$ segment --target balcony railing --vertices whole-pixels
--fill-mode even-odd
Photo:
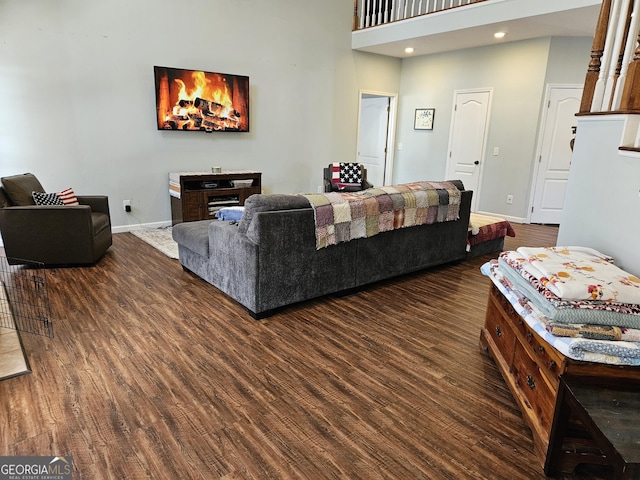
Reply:
[[[357,30],[385,24],[414,17],[481,2],[487,0],[354,0],[354,21],[353,30]]]
[[[640,0],[603,0],[591,52],[591,57],[586,76],[580,110],[581,115],[620,113],[628,115],[625,125],[620,150],[640,152]]]
[[[592,46],[591,59],[587,72],[581,105],[579,113],[613,112],[640,113],[640,48],[638,43],[640,24],[640,0],[603,0],[600,14]]]

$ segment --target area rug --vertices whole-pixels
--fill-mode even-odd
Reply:
[[[172,239],[172,226],[156,228],[146,228],[131,230],[130,233],[144,241],[169,257],[175,259],[179,259],[178,250],[178,244]]]

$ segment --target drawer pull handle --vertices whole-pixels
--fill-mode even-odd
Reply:
[[[527,381],[527,385],[530,387],[528,388],[534,389],[536,385],[533,376],[529,375],[527,375],[526,379]]]
[[[554,370],[555,370],[557,365],[555,361],[551,360],[549,364],[551,369]]]
[[[503,336],[502,335],[502,330],[500,326],[496,326],[496,335],[499,337]]]
[[[544,353],[545,351],[544,347],[543,346],[539,346],[538,349],[539,352]]]
[[[521,318],[518,322],[519,325],[522,326],[524,325],[523,319],[522,321]]]

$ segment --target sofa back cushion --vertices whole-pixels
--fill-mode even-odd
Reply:
[[[4,177],[1,180],[2,186],[12,205],[18,206],[36,205],[32,195],[32,192],[46,193],[45,191],[36,177],[31,172],[19,175]]]
[[[246,234],[253,220],[255,214],[259,212],[285,210],[311,208],[308,200],[304,197],[299,195],[285,194],[254,194],[247,198],[244,204],[244,213],[239,224],[239,232]]]

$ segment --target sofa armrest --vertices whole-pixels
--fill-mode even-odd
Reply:
[[[84,263],[90,263],[93,258],[93,244],[90,240],[94,237],[91,207],[84,205],[76,206],[13,206],[0,209],[0,225],[6,256],[18,259],[41,261],[46,264],[62,263],[73,263],[73,258],[83,258],[88,260]]]
[[[59,231],[68,234],[75,230],[85,230],[92,226],[91,215],[92,209],[88,205],[66,206],[59,206],[17,206],[7,207],[0,210],[0,228],[3,232],[3,236],[14,235],[18,238],[40,232],[54,232]]]
[[[253,312],[256,311],[257,303],[258,259],[258,246],[250,241],[245,234],[241,233],[237,225],[226,222],[213,221],[209,226],[208,232],[209,240],[209,268],[207,269],[208,281],[226,293]]]
[[[78,202],[82,205],[88,205],[94,213],[104,213],[109,215],[109,209],[108,196],[94,195],[77,195]]]

